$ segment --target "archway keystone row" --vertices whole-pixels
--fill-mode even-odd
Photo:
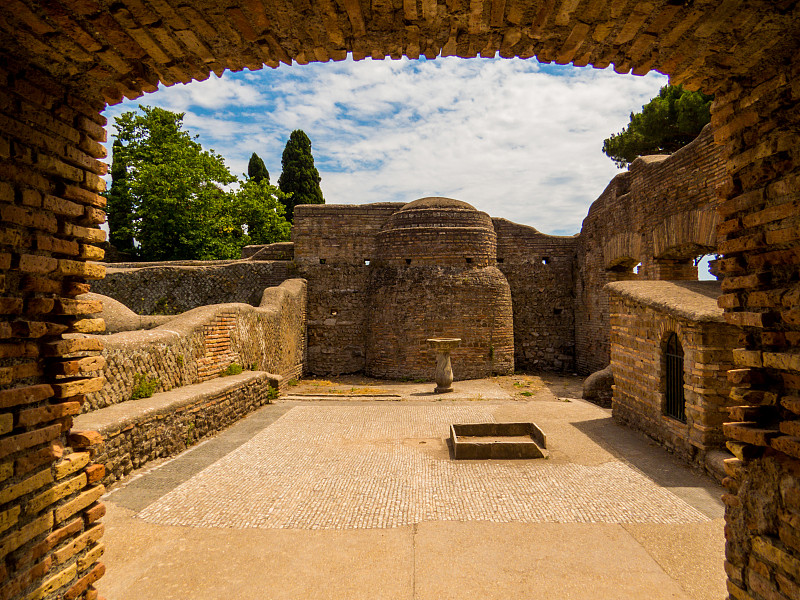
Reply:
[[[405,0],[397,10],[394,3],[353,0],[231,0],[223,3],[197,0],[46,1],[11,0],[0,7],[0,165],[0,441],[0,596],[8,598],[97,598],[93,584],[102,576],[102,466],[91,462],[98,440],[92,433],[71,431],[72,416],[81,410],[85,394],[102,385],[100,345],[68,334],[100,331],[103,323],[90,317],[99,307],[76,298],[103,274],[99,244],[102,240],[105,120],[99,115],[105,105],[153,91],[158,85],[206,79],[212,72],[342,59],[456,56],[511,56],[645,73],[652,68],[670,74],[672,81],[717,94],[712,119],[726,165],[718,217],[726,319],[743,330],[730,377],[739,407],[726,431],[739,458],[729,462],[726,567],[732,599],[793,598],[800,582],[791,565],[800,559],[800,350],[800,276],[800,183],[798,23],[798,2],[545,0],[527,2],[520,0]]]

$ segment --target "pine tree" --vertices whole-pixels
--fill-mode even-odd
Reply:
[[[713,97],[697,92],[690,92],[679,86],[668,85],[661,88],[658,95],[642,108],[642,112],[630,115],[630,122],[620,133],[612,135],[603,142],[603,152],[611,158],[619,168],[625,168],[639,156],[654,154],[669,154],[690,143],[710,120],[710,107]]]
[[[266,182],[266,184],[270,184],[270,178],[269,173],[262,159],[255,153],[253,153],[250,158],[248,165],[248,178],[256,182]]]
[[[122,252],[134,252],[134,208],[129,186],[125,150],[120,140],[116,138],[112,147],[112,165],[111,170],[112,182],[109,190],[106,195],[107,199],[107,205],[110,243],[118,250]]]
[[[284,149],[282,157],[282,172],[278,181],[280,190],[287,195],[291,194],[286,201],[286,219],[292,223],[294,207],[299,204],[325,204],[320,185],[321,177],[314,165],[314,161],[311,151],[311,143],[307,135],[301,130],[295,130],[291,134]]]

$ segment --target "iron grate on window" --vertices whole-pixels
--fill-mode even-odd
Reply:
[[[686,423],[684,389],[684,352],[676,333],[672,332],[668,338],[666,348],[666,393],[665,414],[682,422]]]

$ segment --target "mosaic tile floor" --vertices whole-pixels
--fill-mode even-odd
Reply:
[[[297,406],[251,439],[141,511],[138,517],[154,524],[204,527],[329,529],[388,528],[435,520],[460,521],[521,522],[679,523],[709,521],[706,516],[626,463],[617,460],[594,466],[536,461],[453,461],[424,449],[420,441],[447,438],[450,423],[493,422],[491,406],[379,406]]]

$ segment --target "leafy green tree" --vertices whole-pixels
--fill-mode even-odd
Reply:
[[[697,92],[686,91],[680,86],[667,85],[661,88],[658,95],[642,108],[640,113],[631,113],[629,123],[619,134],[613,134],[603,142],[603,152],[612,159],[619,168],[625,168],[639,156],[653,154],[669,154],[690,143],[710,120],[710,107],[713,97]]]
[[[220,188],[235,181],[222,158],[212,151],[206,151],[183,128],[183,115],[155,107],[140,106],[141,112],[129,111],[116,118],[117,139],[126,169],[125,183],[130,197],[131,228],[138,256],[146,260],[202,259],[224,258],[232,252],[222,250],[232,244],[229,238],[244,237],[241,229],[235,232],[236,207],[230,194]]]
[[[311,151],[311,143],[307,135],[301,130],[296,130],[291,133],[283,152],[282,159],[282,172],[278,181],[280,190],[287,195],[286,210],[287,219],[290,223],[293,219],[293,210],[296,205],[303,204],[325,204],[320,185],[321,177],[314,165],[314,161]]]
[[[110,243],[120,251],[130,253],[134,252],[133,220],[133,205],[127,179],[127,167],[124,148],[118,139],[112,144],[112,166],[111,170],[112,184],[106,193]]]
[[[269,185],[267,181],[251,178],[243,183],[234,195],[238,213],[237,216],[239,223],[246,226],[246,244],[267,244],[282,241],[288,241],[291,227],[284,217],[285,213],[284,203],[289,201],[277,187]]]
[[[270,182],[270,178],[269,173],[262,159],[255,153],[253,153],[250,158],[248,165],[248,178],[257,181],[265,181],[268,185]]]

